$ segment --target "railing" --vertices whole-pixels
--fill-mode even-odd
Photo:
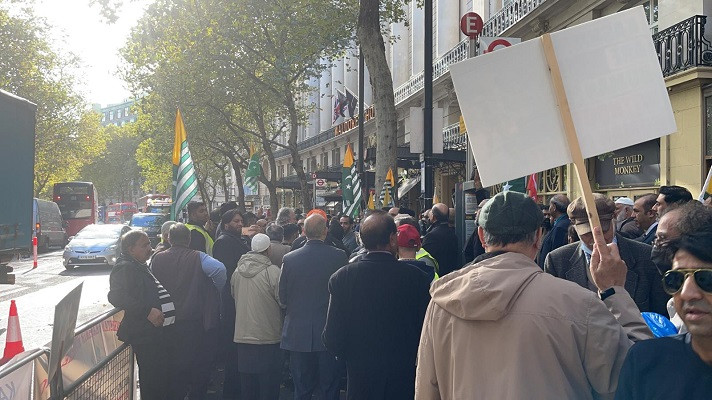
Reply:
[[[482,36],[489,37],[497,36],[518,22],[547,0],[514,0],[500,10],[485,23],[483,27]]]
[[[459,43],[445,54],[434,62],[433,67],[433,80],[437,79],[449,71],[449,66],[467,58],[469,46],[469,38]],[[409,81],[397,88],[394,93],[395,103],[397,105],[424,88],[424,73],[420,72],[412,77]]]
[[[308,138],[296,144],[298,151],[302,151],[325,141],[335,136],[334,135],[335,127],[331,127],[331,128],[318,134],[318,135]],[[274,152],[274,158],[280,158],[289,155],[290,153],[289,149],[280,149]]]
[[[467,134],[460,134],[460,127],[459,123],[455,123],[444,128],[443,133],[443,145],[444,149],[449,150],[458,150],[463,151],[466,149],[467,141]]]
[[[669,76],[688,69],[699,66],[712,66],[712,51],[710,50],[711,44],[704,36],[704,28],[706,21],[706,16],[700,15],[696,15],[653,35],[653,40],[660,63],[663,74],[663,76]]]

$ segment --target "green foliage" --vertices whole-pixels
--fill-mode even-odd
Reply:
[[[29,100],[38,105],[37,116],[34,182],[35,196],[49,198],[54,183],[78,178],[83,165],[90,161],[104,150],[106,141],[100,122],[100,116],[87,109],[86,102],[73,90],[75,79],[68,71],[77,65],[76,58],[70,54],[59,54],[54,51],[48,41],[51,36],[43,20],[34,16],[30,10],[23,10],[23,17],[12,16],[3,6],[8,3],[0,0],[0,74],[0,88]]]

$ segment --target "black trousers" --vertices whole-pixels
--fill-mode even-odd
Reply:
[[[132,348],[137,360],[139,377],[140,394],[142,400],[168,400],[167,394],[169,389],[172,385],[169,379],[169,371],[170,365],[168,364],[164,346],[157,342],[156,343],[138,344],[133,344]]]
[[[215,366],[215,356],[217,337],[217,330],[206,332],[203,328],[202,321],[177,321],[176,323],[165,328],[165,333],[166,340],[174,350],[170,358],[173,385],[166,399],[183,399],[188,393],[190,400],[197,400],[204,399],[207,394],[207,388],[209,380]]]
[[[238,348],[240,353],[240,357],[238,365],[240,377],[242,400],[278,400],[279,396],[281,376],[281,368],[283,360],[283,353],[278,344],[266,344],[260,345],[239,343]]]

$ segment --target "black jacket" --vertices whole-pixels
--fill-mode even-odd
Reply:
[[[567,215],[563,215],[563,217],[556,220],[552,228],[543,239],[541,248],[536,261],[543,270],[546,257],[551,251],[568,244],[568,229],[570,225],[570,220]]]
[[[661,276],[651,258],[651,246],[617,235],[617,242],[620,255],[628,267],[628,271],[626,277],[625,288],[635,302],[641,312],[651,311],[667,316],[667,309],[666,305],[669,297],[662,288]],[[588,266],[585,255],[578,242],[564,246],[549,253],[545,262],[545,271],[553,275],[576,283],[585,288],[589,288],[588,276],[586,270]]]
[[[348,399],[377,399],[414,399],[416,358],[424,316],[430,298],[429,291],[430,281],[426,274],[413,266],[397,260],[392,254],[384,252],[368,252],[360,261],[349,264],[335,272],[329,281],[330,302],[323,337],[327,350],[346,361],[348,373]]]
[[[439,268],[439,275],[443,276],[461,267],[459,260],[458,240],[454,229],[449,226],[447,222],[437,222],[431,226],[429,233],[425,235],[422,246],[427,251],[437,260]]]
[[[221,296],[222,310],[222,324],[227,330],[230,342],[233,340],[235,324],[235,303],[231,293],[231,278],[237,267],[237,264],[242,255],[246,254],[250,249],[248,245],[240,234],[235,234],[228,231],[222,231],[220,235],[213,245],[213,257],[224,264],[226,269],[227,280]]]
[[[326,351],[321,336],[324,328],[329,300],[328,283],[331,275],[348,263],[346,253],[319,240],[308,240],[304,246],[285,255],[282,262],[282,269],[279,282],[279,300],[286,308],[281,344],[281,348],[290,351],[309,352]]]
[[[123,309],[125,313],[117,333],[119,340],[131,344],[142,344],[161,341],[162,327],[154,327],[147,318],[152,307],[161,310],[161,305],[158,295],[158,288],[155,279],[149,270],[147,265],[138,262],[129,257],[121,255],[114,266],[110,275],[110,289],[108,295],[108,300],[113,306]]]

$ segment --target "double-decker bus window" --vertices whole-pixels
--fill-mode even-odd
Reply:
[[[66,232],[68,236],[73,236],[84,227],[97,222],[98,215],[97,196],[96,190],[93,184],[89,182],[66,182],[54,184],[53,199],[59,207],[62,217],[66,224]]]

